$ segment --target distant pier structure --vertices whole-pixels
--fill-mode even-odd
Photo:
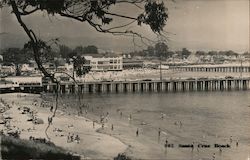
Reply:
[[[250,67],[249,65],[245,66],[247,65],[190,65],[186,66],[172,66],[171,69],[176,71],[180,71],[195,72],[249,72],[250,74]]]
[[[221,79],[203,78],[195,79],[189,78],[191,79],[181,79],[169,80],[159,81],[155,80],[147,81],[125,81],[117,82],[119,81],[107,82],[90,82],[75,84],[70,83],[60,84],[60,94],[69,93],[99,93],[134,92],[166,92],[189,91],[219,91],[242,90],[250,90],[250,78],[231,78],[227,79],[225,78]],[[43,84],[43,91],[48,92],[54,92],[56,87],[55,88],[55,84]]]

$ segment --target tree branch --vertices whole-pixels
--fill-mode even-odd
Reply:
[[[39,10],[39,8],[36,8],[30,11],[21,10],[23,11],[19,13],[23,16],[28,15],[29,15]]]
[[[127,16],[113,13],[109,12],[103,12],[107,15],[110,15],[122,18],[130,19],[135,20],[137,20],[137,18]]]

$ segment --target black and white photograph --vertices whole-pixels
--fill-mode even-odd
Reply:
[[[250,0],[0,0],[0,159],[7,160],[24,160],[28,159],[51,160],[139,160],[250,160]]]

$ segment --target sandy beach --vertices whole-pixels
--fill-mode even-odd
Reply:
[[[108,135],[96,132],[97,129],[101,127],[97,122],[93,128],[93,122],[86,118],[72,115],[68,115],[58,110],[56,116],[53,120],[52,124],[48,130],[48,135],[52,142],[59,146],[64,148],[72,153],[76,153],[85,159],[112,159],[120,153],[124,152],[126,150],[127,146],[117,139]],[[30,136],[37,138],[46,138],[45,130],[48,124],[48,117],[52,115],[52,114],[48,108],[39,107],[41,100],[40,95],[28,94],[18,94],[15,93],[11,94],[2,94],[0,98],[1,98],[12,107],[2,114],[5,117],[11,117],[9,125],[10,126],[8,131],[14,130],[19,130],[21,134],[20,133],[20,138],[25,139],[29,139]],[[30,121],[26,121],[31,118],[26,114],[22,114],[18,107],[27,107],[31,109],[39,119],[42,119],[44,123],[42,124],[35,124]],[[79,144],[75,141],[71,142],[67,142],[68,133],[78,135],[80,138]],[[7,133],[7,128],[1,123],[0,129]],[[34,100],[36,100],[37,105],[35,105]]]

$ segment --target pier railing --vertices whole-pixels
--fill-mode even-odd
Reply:
[[[250,72],[250,66],[171,66],[171,68],[170,69],[178,71],[196,72]]]

